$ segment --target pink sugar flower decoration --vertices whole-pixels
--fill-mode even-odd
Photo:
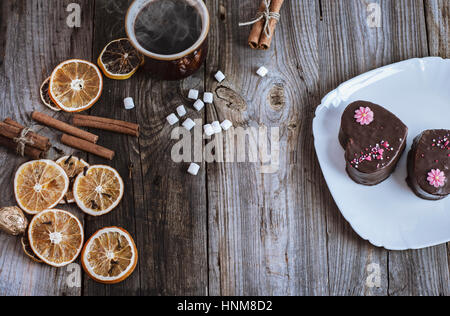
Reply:
[[[356,121],[362,125],[367,125],[371,124],[374,120],[374,113],[369,107],[363,108],[365,107],[360,107],[360,109],[356,110],[355,113],[356,113],[354,119],[355,117]]]
[[[444,172],[443,172],[438,169],[437,170],[433,169],[432,171],[428,173],[428,177],[427,179],[431,186],[433,186],[436,188],[444,187],[446,179]]]

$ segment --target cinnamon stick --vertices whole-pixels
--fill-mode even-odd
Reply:
[[[139,137],[140,133],[140,129],[139,125],[132,123],[123,121],[100,117],[84,115],[76,114],[73,118],[72,125],[79,127],[83,127],[94,128],[113,132],[123,134]]]
[[[266,34],[266,32],[262,31],[258,47],[263,50],[267,50],[270,48],[278,21],[279,20],[271,18],[269,23],[269,27],[270,31],[268,33],[272,35],[269,38]],[[270,12],[276,13],[280,13],[281,8],[283,4],[284,0],[272,0],[271,3],[270,8]]]
[[[115,155],[114,151],[108,149],[85,140],[65,134],[63,134],[61,138],[61,142],[66,145],[73,148],[84,151],[109,160],[113,159]]]
[[[45,158],[45,152],[42,151],[36,148],[26,145],[24,151],[24,155],[34,160],[37,160]],[[8,148],[12,150],[17,151],[17,144],[13,140],[3,136],[0,136],[0,146],[2,146]]]
[[[18,138],[22,132],[25,127],[9,118],[7,118],[4,122],[0,123],[0,135],[11,139]],[[29,146],[34,147],[42,151],[47,151],[51,148],[51,144],[49,139],[45,137],[39,135],[33,132],[28,132],[27,137],[34,143]]]
[[[258,49],[261,36],[265,24],[265,20],[261,18],[261,20],[255,23],[252,28],[251,32],[249,36],[248,41],[249,44],[252,49]],[[258,14],[258,16],[267,9],[266,8],[265,1],[263,0],[259,9]]]
[[[46,126],[54,128],[70,135],[72,135],[92,143],[95,144],[97,143],[99,137],[98,136],[80,129],[75,127],[53,118],[45,114],[36,111],[32,113],[32,118],[36,121]]]

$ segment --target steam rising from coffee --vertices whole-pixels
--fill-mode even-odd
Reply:
[[[156,0],[151,2],[138,14],[135,25],[135,30],[137,39],[142,46],[147,50],[154,53],[164,55],[170,55],[179,53],[189,48],[199,39],[202,29],[202,20],[199,11],[185,0]]]

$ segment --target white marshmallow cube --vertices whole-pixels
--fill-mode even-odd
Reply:
[[[196,126],[195,122],[191,119],[189,118],[182,124],[184,128],[185,128],[189,131]]]
[[[188,97],[189,99],[196,100],[199,98],[199,91],[194,89],[191,89],[189,92]]]
[[[265,77],[268,73],[269,72],[267,68],[265,67],[261,67],[257,70],[257,74],[261,77]]]
[[[128,97],[124,99],[124,105],[126,110],[130,110],[135,108],[135,106],[133,98],[129,97]]]
[[[205,92],[204,95],[203,99],[204,103],[208,104],[212,104],[214,100],[214,96],[213,93],[207,92]]]
[[[194,105],[194,107],[197,111],[201,111],[204,107],[205,105],[203,101],[202,100],[198,100],[194,103],[193,107]]]
[[[233,125],[231,121],[227,120],[225,120],[225,121],[221,123],[221,126],[224,131],[226,131],[230,129]]]
[[[188,173],[194,176],[197,176],[200,169],[200,166],[194,163],[191,163],[189,169],[188,168]]]
[[[205,135],[209,137],[213,135],[214,134],[214,130],[211,124],[208,124],[204,126],[204,129]]]
[[[187,113],[186,109],[185,109],[184,105],[179,106],[177,109],[176,108],[179,117],[182,117],[186,115]]]
[[[215,76],[216,80],[220,83],[224,81],[226,77],[225,76],[221,71],[218,71]]]
[[[174,125],[179,122],[179,121],[178,117],[174,114],[172,114],[174,113],[170,114],[167,118],[168,123],[172,126],[173,125]]]
[[[218,134],[222,132],[222,128],[219,122],[217,121],[216,121],[211,124],[214,132],[216,134]]]

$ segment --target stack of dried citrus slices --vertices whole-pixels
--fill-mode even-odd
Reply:
[[[79,112],[84,111],[92,107],[99,99],[101,95],[103,87],[103,78],[100,71],[97,66],[87,61],[76,59],[72,59],[64,62],[57,66],[50,77],[49,84],[49,89],[48,93],[52,101],[62,110],[68,112]]]
[[[83,250],[84,232],[81,222],[73,215],[67,211],[52,209],[60,203],[76,203],[81,210],[87,214],[94,216],[100,216],[108,213],[118,206],[124,194],[124,183],[118,172],[109,166],[91,166],[81,159],[73,156],[65,156],[54,162],[50,160],[32,161],[24,164],[17,170],[14,181],[14,191],[18,205],[27,213],[34,216],[29,225],[27,234],[22,237],[22,246],[25,253],[36,262],[43,262],[55,267],[63,267],[75,261]],[[129,233],[120,228],[113,227],[102,229],[91,237],[84,247],[82,258],[82,263],[86,272],[93,280],[107,284],[119,283],[129,277],[136,267],[138,255],[136,246],[133,239]]]
[[[119,205],[124,193],[124,182],[116,170],[108,166],[101,165],[91,166],[83,160],[73,156],[65,156],[56,161],[46,160],[32,161],[24,164],[17,170],[14,180],[14,191],[16,200],[21,209],[33,217],[21,242],[25,254],[35,261],[57,267],[63,267],[75,261],[82,251],[82,264],[86,272],[93,280],[107,284],[119,283],[132,274],[137,264],[138,255],[135,243],[130,234],[121,228],[114,227],[104,228],[93,235],[83,248],[84,238],[84,229],[77,217],[67,211],[54,209],[58,204],[68,204],[75,203],[85,213],[92,216],[100,216],[109,213]],[[99,67],[88,61],[77,59],[67,60],[58,65],[40,87],[40,96],[43,103],[49,108],[55,111],[78,112],[88,110],[99,100],[103,89],[103,80],[102,71],[107,78],[118,80],[124,80],[130,78],[144,62],[144,56],[133,47],[128,39],[119,39],[109,43],[103,50],[98,60]]]
[[[91,62],[79,59],[73,59],[65,61],[60,64],[55,68],[50,77],[43,82],[40,89],[40,94],[42,102],[49,108],[55,111],[76,112],[81,112],[89,109],[98,101],[102,93],[103,87],[103,78],[101,72],[102,71],[106,77],[116,80],[125,80],[134,75],[139,68],[144,62],[144,56],[136,50],[128,39],[123,38],[110,42],[103,50],[98,59],[99,68]]]
[[[135,74],[138,69],[144,62],[144,57],[140,52],[136,50],[128,39],[124,38],[110,42],[104,49],[98,59],[98,65],[107,78],[118,80],[124,80],[128,79]]]

